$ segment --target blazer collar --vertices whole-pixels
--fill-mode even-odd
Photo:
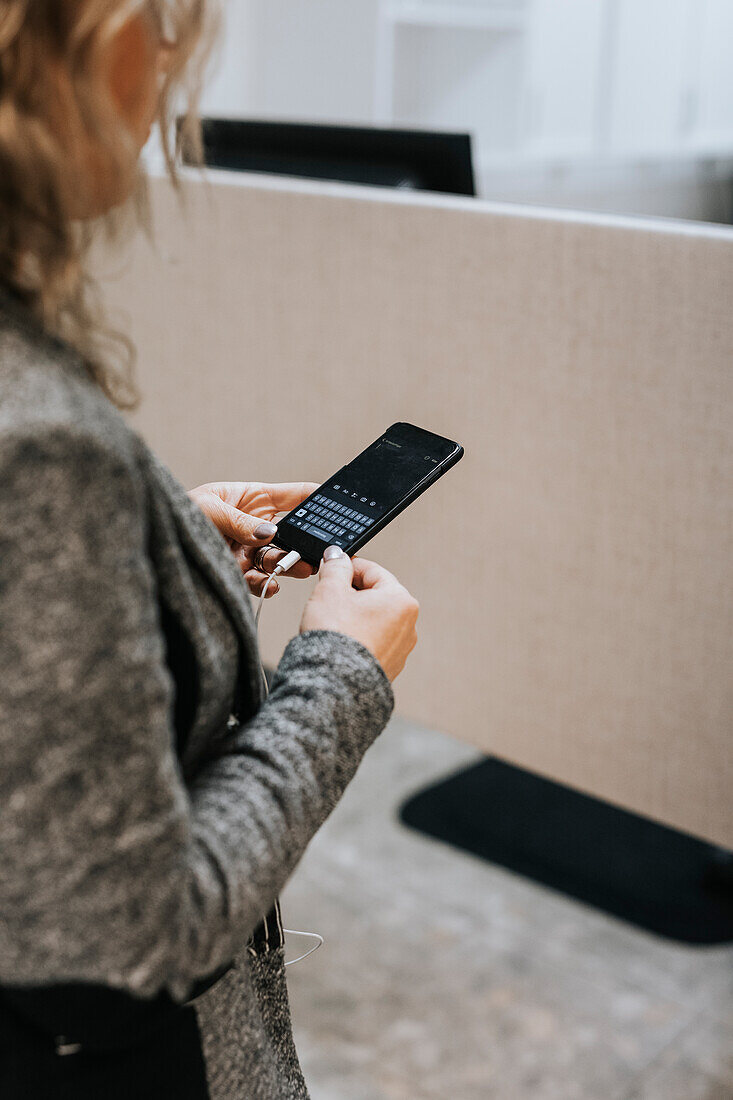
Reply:
[[[0,280],[0,320],[11,324],[33,339],[40,342],[53,352],[55,359],[61,356],[66,366],[70,366],[88,377],[88,372],[80,352],[70,344],[44,327],[43,323],[12,287]]]

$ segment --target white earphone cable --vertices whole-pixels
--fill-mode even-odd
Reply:
[[[268,589],[274,578],[287,571],[301,559],[298,552],[292,551],[281,560],[267,580],[260,595],[258,607],[255,618],[255,626],[258,631],[260,617]],[[287,934],[315,938],[318,942],[303,954],[292,960],[285,962],[286,967],[294,964],[306,958],[321,946],[325,940],[319,933],[301,931],[283,928],[283,932]],[[269,695],[269,688],[265,672],[264,665],[260,662],[260,668],[264,686],[265,696]]]

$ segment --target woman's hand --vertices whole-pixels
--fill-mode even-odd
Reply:
[[[334,630],[354,637],[373,653],[391,682],[400,674],[410,653],[417,643],[416,623],[420,604],[392,573],[376,563],[355,556],[352,560],[336,546],[328,547],[320,564],[318,581],[304,609],[300,626],[300,633],[315,629]]]
[[[302,482],[273,484],[250,482],[207,483],[189,491],[189,495],[215,525],[228,542],[240,567],[250,590],[255,595],[260,595],[269,576],[287,551],[274,548],[262,558],[266,573],[253,567],[253,553],[269,542],[275,534],[276,528],[272,521],[277,514],[288,512],[300,504],[319,487],[319,483]],[[317,571],[305,562],[299,562],[282,575],[302,579],[310,576]],[[280,589],[277,579],[270,584],[266,598],[275,594]]]

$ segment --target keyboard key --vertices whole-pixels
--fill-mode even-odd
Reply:
[[[325,541],[328,541],[330,537],[330,533],[321,529],[313,524],[309,524],[305,529],[309,532],[322,539]]]

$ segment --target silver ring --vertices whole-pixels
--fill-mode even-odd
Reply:
[[[269,545],[261,547],[256,550],[253,555],[253,564],[256,569],[266,574],[268,573],[268,570],[266,569],[264,559],[268,551],[275,548]]]

